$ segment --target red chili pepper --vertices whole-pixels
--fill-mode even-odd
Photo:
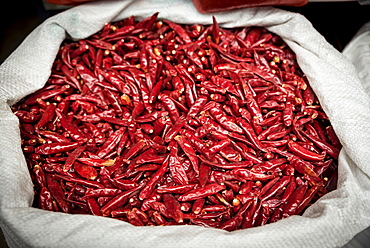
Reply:
[[[119,142],[123,135],[123,133],[125,129],[122,126],[121,128],[115,131],[112,136],[108,137],[107,139],[97,152],[97,156],[101,158],[103,158],[111,152],[119,143]]]
[[[302,132],[303,135],[309,139],[317,146],[321,149],[325,151],[331,156],[335,159],[337,159],[339,155],[340,150],[337,148],[329,144],[324,141],[320,140],[320,139],[309,134],[305,132]]]
[[[184,222],[183,217],[184,219],[183,214],[180,207],[180,203],[178,201],[172,194],[166,193],[163,196],[163,201],[168,211],[169,215],[171,215],[174,220],[178,223],[182,223]]]
[[[37,130],[38,129],[43,128],[46,124],[54,119],[56,107],[54,104],[48,104],[46,107],[44,112],[40,119],[36,125]]]
[[[272,179],[276,177],[276,175],[272,174],[266,174],[253,172],[253,171],[249,169],[237,168],[235,169],[233,169],[232,173],[246,180],[250,180],[254,181],[258,180],[262,181]]]
[[[174,123],[174,124],[171,128],[166,134],[164,138],[164,141],[168,143],[175,138],[175,137],[179,132],[181,130],[185,123],[185,119],[181,117]]]
[[[291,141],[287,143],[290,151],[291,151],[303,159],[311,161],[320,161],[324,160],[325,156],[325,154],[318,154],[305,149],[297,143],[293,141]]]
[[[146,199],[147,198],[151,195],[154,190],[154,188],[155,186],[162,177],[167,171],[169,162],[169,155],[166,160],[162,163],[162,165],[153,175],[142,190],[141,191],[139,195],[139,199],[142,200]]]
[[[87,146],[81,146],[79,147],[78,147],[70,153],[65,162],[63,166],[63,170],[65,171],[69,171],[73,164],[80,155],[85,151],[86,147]]]
[[[252,127],[248,122],[241,118],[237,118],[237,120],[242,128],[244,132],[248,138],[253,144],[255,146],[259,149],[263,151],[265,151],[265,147],[264,146],[259,140],[257,137],[257,136]]]
[[[184,167],[180,160],[178,156],[178,149],[176,141],[172,141],[168,146],[170,150],[169,165],[168,165],[174,182],[180,185],[188,184],[189,180]]]
[[[164,104],[164,108],[168,111],[170,119],[171,119],[172,123],[176,123],[180,116],[177,106],[175,104],[168,95],[162,94],[158,96],[158,97],[163,104]]]
[[[101,188],[99,189],[88,189],[85,193],[82,199],[86,199],[102,197],[114,197],[123,192],[122,191],[122,190],[114,188]]]
[[[199,164],[195,151],[192,147],[191,143],[183,136],[181,135],[179,135],[174,138],[180,146],[186,155],[189,159],[196,174],[199,174]]]
[[[191,39],[184,29],[179,25],[172,22],[168,20],[164,20],[163,22],[164,22],[170,26],[170,28],[174,30],[181,38],[185,43],[191,43],[192,41]]]
[[[36,154],[47,155],[59,153],[69,151],[74,149],[81,145],[81,143],[79,142],[63,142],[59,143],[54,143],[46,144],[39,146],[35,148],[35,152]]]
[[[40,208],[45,210],[52,211],[54,210],[53,205],[53,201],[52,196],[50,192],[46,187],[42,187],[40,191],[39,198],[39,204]]]
[[[129,201],[129,198],[139,193],[139,191],[146,185],[142,184],[134,188],[123,192],[116,196],[104,205],[100,210],[103,216],[109,216],[113,210],[120,206],[122,206]]]
[[[308,187],[307,184],[304,184],[295,189],[294,191],[289,198],[286,204],[283,208],[282,214],[282,218],[285,218],[295,214],[296,213],[300,203],[301,203],[304,198],[306,192]]]
[[[216,106],[212,108],[209,110],[211,114],[222,127],[229,131],[234,132],[241,134],[243,133],[243,130],[237,125],[235,121],[232,117],[228,116],[224,113],[219,105],[216,105]]]
[[[81,179],[75,177],[59,175],[57,174],[56,176],[64,180],[69,182],[73,182],[79,184],[90,187],[103,188],[104,188],[104,186],[98,182],[92,181]]]
[[[72,123],[67,120],[65,115],[58,109],[56,109],[56,113],[59,119],[61,125],[66,132],[68,132],[72,139],[73,139],[76,141],[81,141],[86,142],[87,140],[86,136],[84,134],[76,125]]]
[[[217,184],[213,183],[215,184],[209,184],[199,188],[189,191],[186,193],[180,196],[179,196],[178,200],[181,201],[190,201],[195,200],[209,196],[214,194],[220,191],[225,189],[225,187],[226,186]]]
[[[55,200],[62,211],[66,213],[70,213],[72,208],[71,204],[67,201],[66,201],[62,187],[61,188],[60,182],[58,182],[56,178],[51,175],[47,175],[46,180],[47,178],[47,182],[48,188],[52,196]]]

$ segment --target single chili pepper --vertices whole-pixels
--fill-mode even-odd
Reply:
[[[115,159],[107,159],[89,158],[77,158],[78,161],[85,164],[90,166],[97,167],[111,166],[115,163]]]
[[[26,123],[21,123],[20,125],[23,130],[29,134],[31,134],[31,135],[35,133],[36,129],[32,124]]]
[[[240,229],[242,222],[242,217],[237,215],[229,220],[226,221],[221,224],[218,228],[228,231],[233,231],[239,229]]]
[[[326,126],[326,131],[328,139],[328,140],[331,144],[332,145],[338,149],[341,149],[342,146],[339,139],[334,131],[333,127],[332,126],[328,126],[327,128]]]
[[[127,160],[128,160],[137,155],[146,145],[145,141],[143,140],[141,140],[138,142],[129,149],[127,153],[123,154],[123,158]]]
[[[213,43],[208,37],[207,42],[213,49],[217,50],[220,54],[233,61],[240,62],[253,62],[253,59],[249,58],[245,58],[237,56],[224,50],[223,47],[220,46],[215,43]]]
[[[295,156],[294,156],[290,158],[289,157],[290,164],[299,172],[303,174],[307,174],[311,176],[316,178],[318,177],[316,173],[313,169],[313,168],[312,164],[299,158]]]
[[[76,125],[72,123],[67,121],[66,116],[58,109],[56,109],[56,113],[59,119],[61,125],[64,129],[67,133],[68,132],[72,139],[76,141],[81,141],[86,142],[87,140],[86,136],[83,133]]]
[[[224,164],[220,163],[216,163],[208,160],[201,155],[197,157],[205,164],[209,166],[214,167],[226,169],[232,169],[243,168],[252,166],[253,163],[250,161],[243,161],[230,163]]]
[[[172,217],[177,223],[182,223],[184,222],[183,218],[183,214],[180,208],[180,204],[176,198],[171,194],[169,193],[165,193],[163,196],[163,201],[169,213]]]
[[[116,29],[114,33],[111,33],[106,35],[102,35],[102,38],[107,40],[109,39],[118,38],[120,37],[129,35],[134,29],[135,31],[135,27],[131,25],[126,25],[128,26],[124,26],[118,29]]]
[[[81,145],[81,143],[79,142],[62,142],[60,143],[51,143],[42,145],[35,148],[35,152],[36,154],[47,155],[59,153],[69,151],[74,149]]]
[[[72,208],[70,204],[65,199],[63,190],[59,182],[53,176],[48,174],[46,177],[48,188],[48,189],[62,211],[66,213],[70,213]]]
[[[33,168],[32,171],[35,176],[37,182],[39,186],[43,188],[43,187],[47,187],[46,177],[44,172],[42,168],[41,166],[40,168],[40,166],[36,164]]]
[[[101,216],[102,216],[102,215],[100,211],[100,207],[96,200],[93,198],[88,198],[86,201],[86,203],[89,209],[89,211],[92,215]]]
[[[284,130],[277,132],[273,133],[267,136],[267,140],[271,141],[276,140],[278,140],[287,136],[291,131],[290,129],[286,129],[288,130]]]
[[[272,179],[276,177],[276,175],[272,174],[266,174],[253,172],[253,171],[249,169],[237,168],[232,170],[233,171],[231,172],[237,176],[244,178],[246,180],[250,180],[254,181],[258,180],[262,181]]]
[[[164,161],[166,157],[164,156],[160,156],[155,148],[151,147],[137,156],[135,159],[136,160],[136,164],[152,163],[156,163],[160,164]],[[133,145],[132,148],[134,147]]]
[[[275,132],[281,131],[282,129],[282,125],[281,123],[277,123],[274,125],[270,126],[264,130],[259,134],[257,138],[262,141],[263,140],[267,139],[267,137],[271,134]]]
[[[174,123],[174,124],[171,128],[166,134],[164,138],[164,141],[168,143],[175,138],[175,137],[179,132],[181,130],[185,123],[185,118],[181,117]]]
[[[70,140],[64,136],[60,134],[56,133],[55,132],[46,130],[46,131],[37,130],[37,133],[43,136],[49,140],[53,142],[61,143],[70,142]]]
[[[232,117],[228,116],[224,113],[219,105],[216,105],[218,106],[212,108],[209,110],[211,114],[222,127],[229,131],[238,133],[239,134],[243,134],[243,130],[237,125],[235,121]]]
[[[167,186],[159,186],[156,191],[159,193],[168,193],[179,194],[183,194],[193,189],[198,185],[196,184],[185,184],[185,185]]]
[[[237,118],[237,120],[242,128],[244,132],[248,138],[253,144],[254,146],[263,151],[265,151],[266,150],[264,146],[259,140],[252,127],[248,122],[241,118]]]
[[[243,216],[242,227],[243,229],[248,228],[253,226],[253,224],[254,214],[258,212],[259,207],[261,206],[261,202],[259,201],[258,197],[254,197],[251,202],[252,202],[250,207],[246,210],[244,217]]]
[[[40,208],[45,210],[52,211],[54,210],[53,205],[53,201],[52,196],[50,192],[46,187],[42,187],[40,191],[38,202]]]
[[[294,191],[289,198],[286,204],[283,208],[282,213],[282,218],[286,218],[296,213],[299,206],[302,201],[303,200],[308,187],[307,184],[303,184],[294,190]]]
[[[124,190],[129,190],[138,186],[138,184],[132,180],[124,179],[119,179],[113,178],[115,179],[109,178],[111,184],[119,189]]]
[[[135,30],[140,29],[145,29],[149,30],[153,29],[156,21],[157,21],[157,17],[159,13],[160,12],[157,12],[153,14],[153,15],[142,20],[135,25]]]
[[[102,197],[114,197],[123,192],[122,191],[122,190],[115,188],[102,188],[98,189],[88,189],[82,199],[86,199]]]
[[[192,224],[198,225],[204,227],[210,227],[217,228],[220,224],[220,222],[212,220],[212,219],[209,220],[205,219],[195,218],[190,220]]]
[[[277,158],[275,159],[271,159],[267,161],[262,161],[258,164],[257,164],[253,167],[253,171],[254,170],[261,173],[265,173],[272,170],[277,167],[278,167],[288,162],[288,160],[284,158]]]
[[[196,174],[199,174],[199,162],[194,150],[190,142],[182,135],[177,135],[174,139],[179,145],[183,151],[189,159]]]
[[[160,167],[162,165],[158,164],[151,163],[149,164],[145,164],[136,168],[135,167],[135,171],[157,171]]]
[[[152,122],[160,118],[164,117],[168,115],[168,112],[166,111],[154,111],[154,112],[139,116],[136,119],[135,117],[135,121],[138,123],[141,123]]]
[[[220,32],[218,24],[216,19],[213,15],[212,19],[213,17],[213,24],[212,29],[213,39],[216,44],[219,44],[220,42]]]
[[[78,147],[70,153],[65,162],[63,166],[63,170],[65,171],[69,171],[73,164],[80,155],[85,151],[86,147],[87,146],[81,146],[79,147]]]
[[[182,40],[186,43],[191,43],[192,41],[191,39],[185,30],[179,25],[172,22],[168,20],[164,20],[163,22],[164,22],[180,36]]]
[[[119,142],[123,135],[125,129],[123,128],[125,127],[121,127],[121,128],[116,130],[104,143],[99,149],[97,153],[97,156],[101,158],[103,158],[115,148],[119,143]]]
[[[128,202],[129,198],[139,193],[141,189],[145,186],[145,184],[141,184],[136,187],[132,189],[125,191],[116,196],[104,205],[100,210],[103,216],[109,216],[113,210],[120,206],[122,206],[126,203]]]
[[[171,174],[174,181],[175,182],[180,185],[188,184],[188,177],[186,173],[185,169],[178,156],[178,149],[176,141],[172,141],[168,146],[170,150],[169,164],[168,166]]]
[[[225,139],[227,140],[222,140],[218,142],[211,147],[210,146],[209,151],[211,154],[216,153],[220,151],[230,145],[231,142],[230,139]]]
[[[288,142],[288,147],[290,151],[291,151],[303,159],[311,161],[320,161],[324,160],[325,156],[325,154],[318,154],[305,149],[297,143],[293,141],[289,141],[291,142]]]
[[[192,207],[192,212],[195,214],[199,214],[202,210],[205,203],[205,198],[198,198],[200,199],[196,199],[193,204]]]
[[[226,147],[219,151],[218,153],[224,158],[228,161],[231,162],[240,162],[242,159],[242,157],[240,153],[235,149],[231,146],[226,146]]]
[[[324,141],[320,140],[320,139],[309,134],[305,132],[302,132],[303,135],[309,139],[317,146],[321,149],[327,152],[327,154],[328,154],[334,158],[337,159],[339,155],[339,149],[331,145]]]
[[[66,181],[75,183],[90,187],[103,188],[105,187],[101,184],[95,181],[91,181],[77,178],[73,177],[60,175],[55,175],[58,177]]]
[[[283,176],[282,178],[278,178],[279,180],[266,191],[265,192],[261,191],[261,195],[260,197],[262,201],[265,201],[271,197],[277,193],[275,192],[277,192],[285,187],[291,181],[291,177],[289,176]]]
[[[167,111],[168,111],[170,119],[171,119],[172,123],[176,123],[180,116],[178,109],[175,104],[170,98],[168,95],[162,94],[158,96],[158,97],[162,103],[163,103],[166,110]]]
[[[40,120],[41,116],[40,114],[34,114],[30,112],[21,110],[19,110],[13,113],[23,122],[30,123],[38,122]]]
[[[156,84],[154,86],[150,93],[148,101],[150,102],[148,103],[154,103],[159,95],[160,92],[163,85],[163,80],[159,79],[161,80],[158,80]]]
[[[111,104],[115,111],[118,116],[122,115],[123,110],[122,109],[121,105],[119,101],[119,97],[114,94],[111,90],[107,89],[103,89],[104,96],[108,99],[109,103]]]
[[[186,193],[180,196],[179,196],[178,200],[181,201],[190,201],[195,200],[209,196],[214,194],[226,188],[224,185],[221,185],[213,183],[214,184],[209,184],[199,188],[189,191]]]
[[[294,191],[296,189],[297,185],[295,178],[292,176],[291,178],[290,176],[290,181],[285,190],[281,200],[282,203],[286,203]]]
[[[54,119],[56,106],[53,104],[48,104],[46,107],[44,112],[40,119],[36,125],[37,130],[38,129],[43,128],[46,124]]]
[[[163,162],[161,167],[155,172],[145,186],[141,191],[139,195],[139,199],[142,200],[146,199],[147,198],[151,195],[154,190],[154,188],[155,186],[162,177],[167,171],[169,162],[169,157],[171,156],[167,156],[167,159]]]

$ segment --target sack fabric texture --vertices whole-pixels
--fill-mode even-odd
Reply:
[[[135,227],[125,222],[103,217],[84,215],[75,215],[46,211],[31,207],[33,199],[33,187],[22,151],[18,119],[11,111],[10,106],[24,97],[42,87],[50,75],[52,64],[62,41],[67,38],[76,40],[90,36],[100,30],[105,23],[120,20],[133,15],[140,20],[159,11],[159,18],[186,24],[212,24],[212,14],[199,14],[190,0],[137,0],[113,1],[107,0],[90,2],[64,11],[48,19],[31,32],[23,42],[7,59],[0,67],[0,170],[2,175],[0,181],[0,223],[9,247],[199,247],[341,247],[358,233],[370,225],[370,99],[351,61],[331,46],[313,27],[310,22],[301,15],[270,7],[250,8],[217,13],[213,14],[222,27],[262,26],[282,37],[296,54],[299,64],[311,84],[343,145],[339,158],[339,172],[338,189],[327,194],[306,210],[303,216],[293,216],[265,226],[230,232],[216,229],[196,226],[177,226]]]

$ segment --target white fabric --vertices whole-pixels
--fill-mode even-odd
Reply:
[[[350,59],[356,68],[361,81],[365,88],[366,93],[370,96],[370,21],[362,26],[351,40],[345,47],[343,50],[343,54]]]
[[[265,27],[269,30],[281,36],[296,53],[301,67],[306,74],[324,109],[330,118],[333,126],[344,146],[339,157],[339,176],[338,189],[326,195],[308,209],[303,216],[294,216],[266,226],[231,232],[194,226],[146,227],[134,227],[124,222],[102,217],[74,215],[44,211],[30,207],[33,197],[32,183],[21,150],[17,118],[11,112],[9,106],[28,94],[43,86],[50,74],[50,68],[61,43],[68,35],[74,39],[84,38],[100,30],[104,23],[121,19],[134,15],[140,18],[147,17],[158,11],[160,18],[180,23],[191,23],[212,24],[212,15],[197,13],[190,0],[126,0],[93,2],[73,8],[50,18],[34,30],[0,67],[0,170],[2,175],[0,181],[0,223],[10,247],[218,247],[339,247],[345,244],[355,235],[370,225],[370,100],[350,61],[330,45],[325,40],[303,16],[273,8],[256,8],[237,10],[214,14],[222,27],[251,26],[256,25]]]

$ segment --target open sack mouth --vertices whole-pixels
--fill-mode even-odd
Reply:
[[[139,22],[132,17],[113,23],[106,24],[102,30],[88,38],[77,41],[64,40],[53,66],[51,75],[44,88],[26,97],[12,107],[21,123],[23,149],[35,186],[34,206],[47,210],[104,216],[126,221],[136,226],[153,225],[196,225],[219,228],[229,231],[264,225],[302,212],[320,197],[336,187],[337,173],[337,160],[341,145],[305,76],[296,62],[295,55],[280,37],[260,27],[251,27],[227,29],[220,28],[215,17],[212,25],[180,25],[167,20],[158,20],[156,14]]]

